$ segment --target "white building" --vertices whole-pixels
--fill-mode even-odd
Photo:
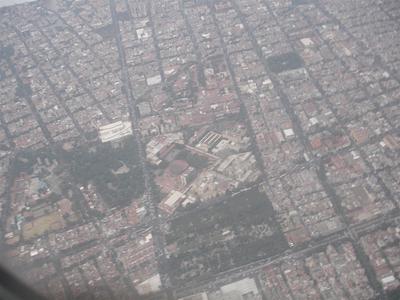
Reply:
[[[111,123],[100,127],[99,130],[99,135],[102,142],[104,143],[117,140],[129,135],[132,135],[132,131],[131,122],[127,121],[116,121],[118,122]]]

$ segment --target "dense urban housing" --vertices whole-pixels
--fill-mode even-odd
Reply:
[[[0,262],[48,299],[150,299],[203,300],[400,299],[400,1],[393,0],[41,0],[28,2],[0,0],[0,77]]]

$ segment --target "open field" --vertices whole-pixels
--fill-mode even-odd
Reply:
[[[24,224],[22,228],[22,234],[24,239],[27,240],[34,238],[43,234],[49,231],[54,231],[63,228],[65,225],[64,221],[61,215],[57,212],[53,212],[49,214],[38,218],[37,218],[31,222]]]

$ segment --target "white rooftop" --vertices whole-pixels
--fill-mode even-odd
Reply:
[[[37,0],[0,0],[0,8],[3,7],[11,6],[24,3],[34,2]]]
[[[118,122],[111,123],[100,127],[99,130],[99,135],[102,142],[105,143],[111,141],[116,140],[121,138],[132,134],[132,131],[131,122],[127,121],[116,121]]]

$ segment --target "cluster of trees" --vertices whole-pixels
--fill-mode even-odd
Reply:
[[[83,147],[79,148],[70,155],[68,164],[70,165],[71,174],[80,184],[85,185],[89,183],[93,183],[103,198],[111,207],[118,206],[123,206],[129,204],[131,200],[142,196],[144,192],[144,182],[142,169],[139,163],[139,159],[136,145],[132,139],[128,139],[120,148],[114,148],[109,144],[101,144],[93,148]],[[122,174],[114,173],[125,164],[130,170]]]
[[[284,54],[270,57],[267,59],[267,63],[272,72],[276,73],[280,73],[286,71],[301,68],[304,64],[302,59],[297,53],[293,52],[289,52]],[[299,1],[305,1],[303,0],[296,0]]]
[[[5,46],[0,46],[0,60],[3,59],[7,59],[14,55],[14,50],[13,46],[9,45]]]
[[[201,271],[203,275],[209,272],[213,273],[222,271],[235,266],[246,264],[254,260],[274,255],[288,248],[287,242],[279,230],[274,230],[270,235],[252,234],[254,226],[264,226],[275,229],[274,222],[272,205],[267,201],[264,193],[260,192],[256,187],[215,204],[195,210],[172,220],[170,224],[170,231],[166,237],[167,245],[177,242],[179,251],[169,259],[169,268],[176,280],[185,274],[178,267],[187,262],[189,271],[195,272],[198,264],[203,264],[205,269]],[[228,228],[235,236],[228,241],[224,240],[220,232]],[[194,260],[199,263],[191,265]]]

